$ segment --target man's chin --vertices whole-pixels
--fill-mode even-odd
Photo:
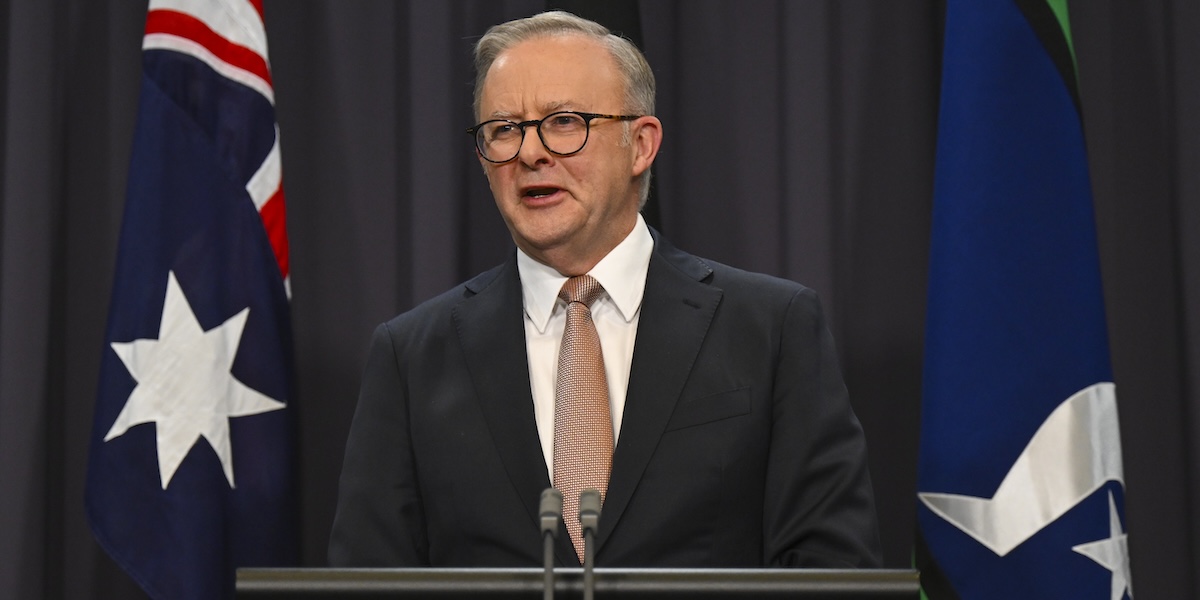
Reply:
[[[522,211],[514,216],[508,223],[510,231],[516,239],[524,241],[523,248],[527,246],[543,251],[548,251],[566,245],[580,233],[581,224],[567,212],[559,210],[535,210],[531,211]]]
[[[558,253],[563,251],[569,247],[570,236],[562,235],[556,235],[542,234],[540,235],[522,235],[517,240],[517,244],[528,254],[536,258],[545,255]]]

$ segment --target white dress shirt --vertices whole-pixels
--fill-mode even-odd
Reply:
[[[653,248],[653,240],[640,213],[636,225],[627,237],[620,243],[588,273],[598,281],[605,291],[590,307],[601,342],[613,421],[614,443],[618,440],[649,262]],[[565,303],[557,297],[567,278],[552,268],[536,261],[518,248],[517,260],[523,293],[524,319],[530,379],[537,427],[548,472],[553,474],[554,407],[559,348],[565,324]]]

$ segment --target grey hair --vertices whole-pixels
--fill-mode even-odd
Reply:
[[[475,115],[480,118],[481,95],[488,71],[498,56],[519,43],[535,38],[562,35],[582,35],[596,40],[608,49],[624,82],[625,96],[623,111],[629,114],[653,115],[655,110],[656,83],[653,72],[641,51],[630,40],[614,34],[605,26],[564,11],[548,11],[526,18],[511,21],[492,26],[478,41],[474,49],[475,81],[473,104]],[[640,177],[640,208],[648,198],[650,183],[650,172],[648,168]],[[631,143],[629,123],[625,121],[623,143]]]

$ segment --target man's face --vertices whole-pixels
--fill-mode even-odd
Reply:
[[[480,159],[496,202],[516,244],[529,255],[569,276],[586,272],[629,233],[637,220],[638,190],[635,179],[653,161],[653,152],[646,160],[643,141],[622,145],[623,124],[615,119],[593,119],[587,143],[581,151],[568,157],[554,154],[544,147],[534,127],[527,127],[519,155],[508,163],[496,164]],[[501,53],[489,69],[481,94],[480,120],[505,119],[517,122],[540,119],[556,111],[569,110],[616,115],[623,112],[624,86],[610,53],[599,43],[580,35],[566,35],[527,40]],[[646,117],[630,124],[635,132],[652,120],[653,150],[657,151],[657,119]]]

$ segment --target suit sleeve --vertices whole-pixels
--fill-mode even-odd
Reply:
[[[774,383],[772,426],[764,501],[764,558],[770,566],[837,568],[877,567],[882,563],[877,518],[867,464],[866,444],[861,426],[852,410],[838,364],[834,344],[815,293],[804,288],[793,297],[784,316]]]
[[[428,545],[410,435],[406,387],[391,333],[386,324],[375,329],[364,374],[358,403],[349,434],[339,488],[338,503],[329,546],[329,563],[336,567],[416,567],[428,565]]]

